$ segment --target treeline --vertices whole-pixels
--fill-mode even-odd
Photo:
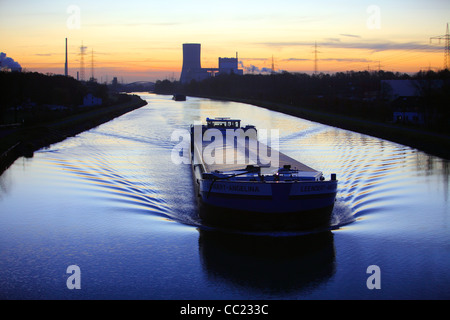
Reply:
[[[392,119],[392,107],[389,99],[392,92],[387,88],[382,88],[382,80],[443,80],[443,85],[439,90],[423,88],[423,97],[428,107],[448,116],[447,106],[450,96],[449,84],[450,74],[448,70],[437,72],[420,72],[414,75],[381,71],[376,72],[360,71],[339,72],[334,74],[318,74],[290,73],[286,72],[267,75],[222,75],[199,82],[193,81],[184,85],[166,80],[155,82],[155,93],[170,94],[177,92],[195,96],[204,96],[272,102],[304,107],[326,112],[359,117],[372,120],[385,121]]]
[[[61,75],[55,75],[51,76],[38,73],[6,72],[0,72],[0,83],[3,92],[0,98],[0,105],[3,107],[10,107],[22,104],[26,102],[31,101],[37,104],[48,104],[69,106],[82,104],[83,97],[87,92],[86,88],[78,81],[70,77],[66,77]]]
[[[108,90],[106,85],[90,82],[83,83],[72,78],[59,75],[47,75],[34,72],[30,73],[22,72],[0,72],[0,86],[2,90],[0,97],[0,123],[25,122],[23,121],[33,122],[40,121],[46,118],[54,118],[74,111],[79,106],[83,104],[83,98],[87,93],[91,93],[97,97],[102,98],[103,102],[107,104],[108,98]]]

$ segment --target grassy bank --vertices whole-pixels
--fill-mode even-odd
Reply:
[[[268,102],[251,99],[239,99],[209,96],[203,96],[208,98],[246,103],[313,121],[336,127],[361,133],[409,146],[439,157],[450,159],[450,137],[447,135],[440,134],[415,127],[399,126],[401,125],[366,120],[355,117],[350,117],[341,115],[322,112],[303,107],[290,105],[279,103]]]
[[[43,122],[30,126],[23,126],[7,128],[2,129],[0,147],[0,173],[10,166],[16,159],[22,156],[31,157],[35,151],[61,141],[68,137],[73,136],[109,121],[128,112],[141,107],[148,103],[135,95],[130,95],[129,101],[94,109],[49,122]]]

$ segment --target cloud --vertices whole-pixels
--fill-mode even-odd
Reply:
[[[267,58],[253,58],[249,57],[251,58],[241,58],[241,60],[254,61],[266,61],[269,59]]]
[[[325,42],[318,42],[317,45],[321,47],[325,47],[341,49],[355,49],[370,50],[373,52],[385,51],[394,50],[403,50],[423,52],[436,52],[436,46],[417,42],[410,42],[402,43],[386,41],[382,42],[376,42],[378,41],[371,42],[367,41],[355,42],[347,42],[327,41]],[[315,43],[309,42],[301,42],[262,42],[257,44],[261,45],[278,48],[287,47],[298,46],[313,47]]]
[[[326,38],[325,40],[332,42],[340,42],[341,41],[340,38]]]
[[[358,62],[369,63],[374,61],[372,60],[371,60],[363,58],[323,58],[321,59],[317,59],[320,61],[327,61],[346,62]],[[300,61],[312,61],[315,59],[296,58],[289,58],[287,59],[280,60],[283,62]]]
[[[360,35],[348,34],[340,34],[341,36],[348,37],[357,38],[361,38],[361,37]]]
[[[394,50],[402,50],[427,52],[436,50],[436,47],[431,45],[415,42],[400,43],[392,42],[361,42],[341,43],[337,44],[328,42],[329,43],[321,43],[321,46],[332,47],[336,48],[357,49],[361,49],[370,50],[374,52]]]
[[[310,61],[313,59],[303,58],[288,58],[286,59],[280,60],[284,62],[297,61]]]
[[[373,62],[373,60],[354,58],[327,58],[323,59],[318,59],[321,61],[328,61],[345,62],[361,62],[368,63]]]

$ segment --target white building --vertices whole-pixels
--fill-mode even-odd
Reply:
[[[94,106],[101,105],[102,103],[102,99],[94,96],[90,93],[86,95],[83,100],[83,106],[87,107],[90,106]]]

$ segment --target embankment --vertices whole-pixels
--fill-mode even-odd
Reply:
[[[371,121],[359,118],[322,112],[307,108],[285,104],[248,99],[228,98],[224,97],[202,96],[202,97],[220,100],[240,102],[250,104],[283,113],[320,123],[376,137],[412,147],[430,154],[446,159],[450,159],[450,136],[441,134],[416,127],[402,126],[395,124]]]
[[[14,128],[2,134],[0,146],[0,174],[6,169],[18,158],[22,156],[31,157],[35,151],[61,141],[71,136],[74,136],[84,131],[88,130],[147,104],[148,103],[136,95],[130,95],[129,101],[84,112],[53,121],[29,126]]]

